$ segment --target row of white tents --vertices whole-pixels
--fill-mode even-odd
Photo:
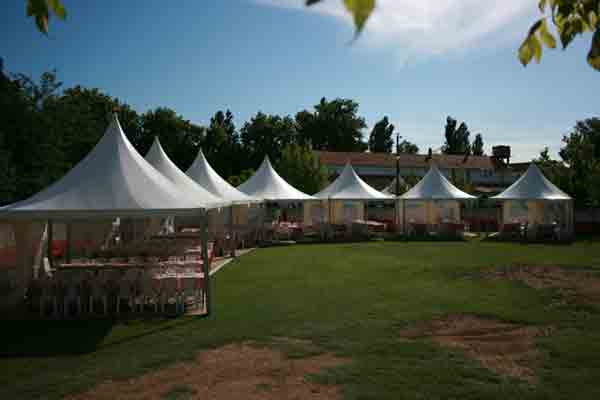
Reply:
[[[157,138],[145,158],[139,154],[125,136],[117,117],[113,115],[105,134],[91,152],[63,177],[46,189],[25,200],[0,208],[0,221],[9,222],[13,227],[17,243],[26,238],[30,223],[41,220],[68,221],[85,219],[130,218],[199,218],[204,227],[208,226],[208,211],[227,207],[243,209],[260,202],[304,203],[304,221],[309,222],[315,218],[311,208],[328,209],[327,217],[321,210],[320,221],[332,223],[347,216],[348,203],[357,204],[352,218],[363,219],[364,202],[377,201],[395,201],[397,225],[404,225],[411,203],[425,203],[425,224],[436,220],[435,207],[442,205],[452,218],[459,220],[460,202],[477,199],[454,186],[435,166],[413,187],[400,197],[376,190],[361,179],[349,163],[334,182],[318,193],[311,195],[302,192],[285,181],[275,170],[267,157],[253,176],[237,188],[233,187],[213,170],[201,152],[185,174],[166,155]],[[543,223],[546,208],[564,207],[564,223],[567,230],[572,231],[572,205],[571,198],[547,180],[533,163],[525,174],[507,190],[493,198],[504,202],[505,220],[509,221],[512,212],[526,209],[531,220]],[[25,266],[28,246],[17,246],[17,264]]]

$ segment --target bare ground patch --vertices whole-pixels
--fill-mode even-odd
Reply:
[[[440,345],[463,350],[467,356],[478,361],[485,367],[501,375],[521,379],[531,383],[535,383],[535,374],[530,363],[536,358],[537,352],[535,345],[536,337],[547,335],[551,332],[549,328],[523,326],[468,315],[458,314],[437,318],[406,329],[401,332],[401,337],[410,340],[426,337]]]
[[[200,352],[194,361],[185,362],[126,381],[105,382],[87,392],[71,397],[71,399],[125,399],[129,400],[156,399],[240,399],[259,400],[282,399],[341,399],[341,389],[337,386],[314,383],[304,378],[309,374],[318,374],[322,369],[336,367],[349,361],[326,353],[306,358],[289,358],[283,352],[266,347],[259,347],[254,343],[230,344],[217,349]]]
[[[484,276],[493,279],[504,279],[521,282],[535,289],[556,289],[565,300],[574,301],[582,303],[600,305],[600,275],[594,271],[578,269],[567,269],[556,266],[542,265],[525,265],[523,266],[517,266],[485,273]]]

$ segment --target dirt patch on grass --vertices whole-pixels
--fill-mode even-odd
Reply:
[[[284,399],[341,399],[341,392],[339,386],[319,384],[305,379],[306,375],[319,373],[322,369],[336,367],[349,361],[326,353],[306,358],[289,358],[283,352],[266,347],[259,347],[255,342],[230,345],[200,353],[195,360],[146,374],[136,379],[103,383],[88,392],[72,397],[72,399],[126,399],[130,400],[155,399],[247,399],[251,400]]]
[[[521,379],[531,383],[535,383],[535,374],[531,364],[537,354],[535,343],[536,337],[548,335],[552,330],[548,328],[531,327],[508,323],[466,315],[458,314],[434,319],[406,329],[401,332],[401,338],[412,340],[424,337],[429,338],[440,345],[463,350],[467,356],[478,361],[485,367],[501,375]]]
[[[522,282],[531,287],[537,289],[556,289],[564,299],[575,301],[582,303],[600,305],[600,275],[594,271],[578,269],[567,269],[556,266],[544,266],[526,265],[497,270],[484,274],[486,277],[494,279],[504,279]]]

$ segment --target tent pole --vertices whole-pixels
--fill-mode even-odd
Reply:
[[[402,199],[402,208],[403,206],[402,215],[402,220],[403,220],[402,224],[403,228],[403,233],[405,237],[407,233],[406,218],[406,200],[404,199]]]
[[[234,258],[236,257],[236,245],[234,235],[234,228],[233,230],[234,225],[233,221],[234,215],[234,207],[232,204],[229,208],[229,233],[230,237],[229,244],[231,257]]]
[[[30,260],[30,249],[31,249],[29,237],[30,231],[30,221],[24,221],[13,224],[13,229],[15,237],[16,251],[16,262],[19,275],[19,284],[21,284],[23,290],[22,295],[26,294],[32,275],[32,270]],[[18,300],[24,299],[22,297]]]
[[[201,248],[203,264],[203,270],[205,286],[205,295],[206,299],[205,304],[206,314],[208,317],[211,313],[211,308],[212,304],[210,284],[210,260],[208,252],[208,212],[205,210],[203,210],[201,216]]]
[[[65,257],[65,261],[67,264],[71,263],[72,256],[71,251],[71,229],[72,227],[70,222],[66,222],[66,244]]]
[[[48,219],[47,224],[48,233],[47,236],[47,252],[46,256],[47,256],[50,267],[53,268],[53,221]]]

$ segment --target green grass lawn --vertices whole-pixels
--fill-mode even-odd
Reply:
[[[85,390],[99,381],[132,377],[191,357],[203,349],[246,340],[269,342],[270,338],[283,336],[310,340],[325,350],[350,358],[351,363],[325,373],[316,379],[341,385],[347,399],[422,399],[451,398],[600,399],[600,308],[557,303],[554,292],[534,290],[516,282],[477,279],[472,273],[489,267],[529,263],[600,268],[600,245],[587,242],[566,246],[525,245],[505,243],[372,242],[363,244],[309,245],[258,250],[225,267],[214,278],[214,314],[210,318],[134,321],[115,323],[108,321],[2,322],[0,352],[22,355],[0,358],[0,399],[59,398],[65,394]],[[557,330],[552,336],[540,339],[541,358],[535,363],[539,383],[533,387],[519,381],[498,376],[456,351],[442,348],[426,340],[404,342],[399,335],[402,328],[412,323],[445,313],[470,313],[524,324],[556,326]]]

